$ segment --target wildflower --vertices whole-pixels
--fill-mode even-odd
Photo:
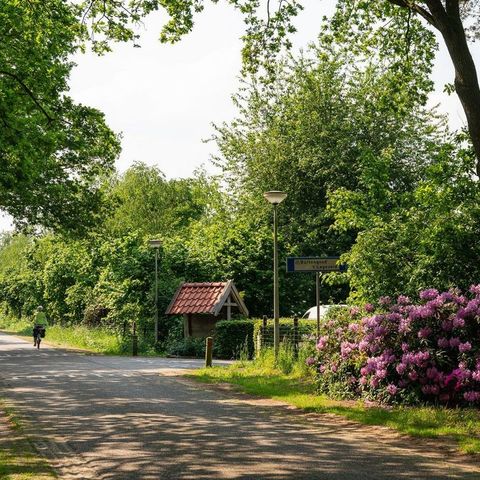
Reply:
[[[472,379],[478,382],[480,382],[480,370],[477,370],[472,373]]]
[[[464,343],[460,343],[458,347],[460,352],[463,353],[471,350],[472,347],[470,342],[466,342]]]

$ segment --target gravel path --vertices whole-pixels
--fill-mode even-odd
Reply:
[[[201,361],[148,358],[108,357],[84,354],[53,348],[34,349],[32,345],[18,338],[0,333],[0,395],[15,406],[38,450],[48,457],[63,479],[95,480],[224,479],[270,479],[387,480],[458,479],[480,480],[480,467],[469,457],[456,455],[432,442],[415,442],[385,429],[364,427],[330,416],[307,417],[293,414],[273,402],[257,401],[226,392],[216,391],[174,375],[177,371],[201,366]]]

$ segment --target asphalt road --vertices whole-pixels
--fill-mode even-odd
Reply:
[[[369,480],[480,479],[478,464],[466,457],[459,457],[433,443],[417,442],[395,434],[387,429],[360,426],[332,416],[302,416],[272,402],[256,401],[226,392],[220,392],[172,375],[179,370],[198,367],[202,362],[187,360],[108,357],[89,355],[51,348],[34,349],[31,344],[12,336],[0,334],[0,395],[14,405],[37,449],[48,457],[63,479],[99,480],[108,479],[128,480],[147,479],[290,479]]]

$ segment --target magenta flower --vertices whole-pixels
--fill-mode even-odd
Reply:
[[[404,363],[400,363],[396,366],[396,370],[399,375],[403,375],[405,372],[407,368],[407,367]]]
[[[466,342],[464,343],[460,343],[458,347],[460,352],[463,353],[464,353],[471,350],[472,346],[470,342]]]
[[[372,313],[375,309],[373,305],[369,303],[368,303],[364,305],[364,310],[368,313]]]
[[[321,336],[316,346],[317,350],[321,350],[324,349],[327,344],[329,337],[327,336]]]
[[[449,347],[450,345],[448,338],[442,337],[438,339],[437,344],[439,348],[445,349]]]
[[[305,361],[305,362],[307,366],[311,366],[315,364],[315,358],[311,357],[308,357]]]
[[[455,317],[452,322],[453,328],[463,328],[465,325],[465,321],[464,319],[459,317]]]
[[[471,285],[469,291],[474,294],[476,295],[480,295],[480,284],[476,285]]]
[[[427,289],[420,292],[420,299],[425,300],[432,300],[436,298],[439,294],[438,290],[431,288],[432,289]]]
[[[417,336],[418,334],[418,338],[427,338],[431,335],[432,331],[432,329],[428,327],[424,327],[419,330]]]
[[[409,297],[403,295],[399,295],[397,299],[397,303],[400,305],[407,305],[411,303]]]
[[[387,392],[392,396],[396,395],[398,391],[398,387],[397,386],[393,384],[389,384],[387,387]]]
[[[467,401],[472,403],[480,400],[480,392],[476,391],[468,391],[464,393],[464,399]]]
[[[459,346],[461,342],[459,338],[457,337],[454,337],[449,340],[450,347],[454,348],[459,347]]]

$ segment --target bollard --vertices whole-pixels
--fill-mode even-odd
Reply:
[[[132,356],[137,356],[138,354],[138,338],[136,332],[136,322],[133,322],[132,329]]]
[[[207,337],[206,339],[205,360],[205,367],[212,367],[213,344],[213,338],[211,337]]]

